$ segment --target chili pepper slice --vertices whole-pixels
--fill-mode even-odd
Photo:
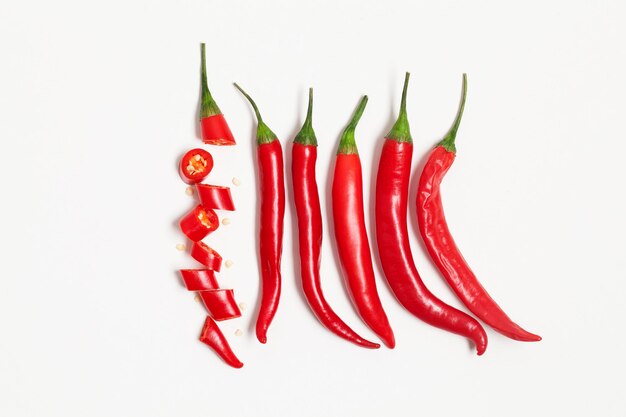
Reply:
[[[219,220],[217,214],[212,209],[208,209],[200,205],[198,205],[180,220],[180,226],[183,233],[191,240],[195,242],[199,241],[214,231],[219,227]]]
[[[321,211],[315,172],[315,168],[317,156],[317,140],[312,125],[313,90],[309,88],[309,104],[306,118],[302,128],[293,141],[292,154],[292,168],[293,190],[298,222],[300,262],[303,291],[308,303],[318,320],[328,329],[337,335],[360,346],[371,348],[378,348],[379,344],[370,342],[361,337],[342,321],[329,305],[324,296],[321,285],[319,272],[322,238],[322,222]]]
[[[235,211],[235,208],[229,187],[204,184],[197,184],[196,186],[199,198],[203,206],[207,208],[231,211]]]
[[[208,88],[206,69],[205,44],[201,43],[201,81],[202,85],[201,96],[201,107],[200,114],[201,134],[203,141],[207,144],[223,146],[224,145],[236,145],[235,140],[229,127],[223,115]]]
[[[219,272],[221,268],[222,259],[221,255],[204,243],[199,241],[193,244],[190,254],[194,259],[202,264],[208,269]]]
[[[210,316],[216,321],[222,321],[239,317],[241,316],[241,312],[235,300],[233,290],[231,289],[218,289],[214,290],[202,291],[199,294]]]
[[[184,269],[180,271],[184,283],[188,291],[199,291],[214,290],[220,288],[215,277],[215,271],[207,269]]]
[[[195,148],[185,153],[180,162],[179,173],[183,181],[188,184],[195,184],[199,182],[209,174],[213,167],[213,159],[210,153],[200,148]]]
[[[407,209],[408,191],[413,147],[406,109],[406,97],[410,73],[406,73],[399,116],[392,129],[386,136],[379,163],[376,184],[376,231],[379,254],[384,273],[389,284],[398,301],[412,314],[431,325],[467,337],[473,341],[480,356],[485,351],[487,344],[487,336],[483,328],[476,320],[465,313],[446,304],[430,292],[423,282],[415,266],[409,243],[407,223]]]
[[[518,341],[540,341],[541,337],[525,330],[511,320],[491,297],[480,283],[470,268],[456,245],[450,232],[444,214],[440,191],[440,184],[455,158],[456,153],[455,140],[463,112],[466,98],[467,86],[467,77],[464,73],[463,82],[462,99],[455,119],[452,126],[441,141],[431,152],[425,165],[419,180],[417,194],[417,215],[420,232],[429,253],[434,262],[458,297],[477,317],[503,335]]]
[[[396,345],[393,333],[379,298],[376,286],[368,237],[365,225],[363,199],[362,169],[355,140],[355,130],[369,99],[364,95],[358,106],[352,119],[342,134],[337,154],[332,186],[332,204],[335,234],[341,267],[352,301],[363,320],[383,341],[390,349]]]
[[[267,342],[267,331],[275,315],[279,303],[281,288],[281,264],[285,197],[282,146],[276,136],[263,121],[257,106],[250,96],[235,83],[236,88],[246,97],[254,109],[257,120],[257,130],[256,134],[260,197],[260,257],[262,281],[262,294],[260,307],[256,325],[256,332],[257,338],[262,344]]]
[[[229,365],[235,368],[239,368],[243,367],[243,363],[238,359],[232,350],[223,334],[213,319],[207,315],[199,340],[209,346],[213,350]]]

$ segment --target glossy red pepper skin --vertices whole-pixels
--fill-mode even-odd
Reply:
[[[455,121],[451,129],[438,146],[432,150],[425,165],[419,180],[417,194],[417,215],[420,232],[429,253],[435,264],[458,297],[477,317],[494,329],[507,337],[520,341],[538,341],[542,338],[525,330],[511,320],[491,297],[480,283],[470,268],[456,245],[447,225],[441,199],[440,184],[455,158],[456,150],[454,142],[464,106],[466,93],[466,75],[463,79],[463,98]]]
[[[180,227],[183,233],[192,241],[196,242],[201,240],[219,227],[219,220],[217,214],[211,209],[205,209],[202,205],[198,205],[181,219],[180,223]]]
[[[368,348],[377,348],[381,345],[366,340],[353,331],[332,309],[325,298],[322,289],[319,270],[321,259],[322,231],[322,218],[315,169],[317,157],[317,141],[312,126],[312,90],[309,90],[309,109],[303,127],[294,140],[292,148],[292,169],[293,191],[298,223],[298,231],[301,279],[304,295],[311,309],[320,322],[333,333],[357,345]]]
[[[213,270],[219,272],[221,268],[222,258],[220,254],[209,246],[202,242],[198,241],[193,244],[190,254],[194,259],[202,264],[208,269]]]
[[[208,152],[199,148],[195,148],[185,153],[181,159],[179,166],[179,173],[183,181],[188,184],[195,184],[203,180],[211,171],[214,165],[212,155]]]
[[[407,209],[408,193],[413,147],[406,111],[406,93],[409,77],[407,72],[404,86],[401,110],[397,121],[384,143],[379,163],[376,184],[376,233],[379,255],[385,276],[396,298],[407,310],[420,319],[431,325],[466,337],[473,341],[479,355],[483,354],[487,346],[487,336],[481,325],[470,316],[446,304],[429,291],[423,282],[416,268],[409,243],[407,221]]]
[[[234,211],[235,207],[229,187],[205,184],[197,184],[196,187],[198,195],[202,205],[203,206],[208,209],[216,209],[230,211]]]
[[[229,365],[235,368],[242,368],[243,364],[235,355],[223,334],[215,322],[211,317],[207,316],[199,340],[209,346],[213,350]]]
[[[395,347],[395,338],[379,298],[376,285],[368,237],[365,225],[363,200],[362,169],[354,138],[354,131],[367,102],[367,95],[361,101],[351,122],[343,133],[336,159],[332,187],[332,204],[335,235],[341,267],[353,303],[362,319],[383,341],[390,348]]]
[[[219,287],[215,275],[215,271],[207,269],[184,269],[179,272],[188,291],[202,291],[218,289]]]
[[[232,289],[214,289],[210,290],[202,291],[199,294],[210,316],[216,321],[222,321],[237,318],[241,316],[241,312],[234,298],[234,293]]]
[[[256,138],[257,142],[258,177],[260,200],[260,231],[259,236],[261,279],[262,294],[260,307],[256,325],[256,331],[257,339],[262,343],[267,343],[267,331],[277,311],[281,290],[281,265],[284,215],[285,206],[284,165],[281,145],[276,136],[263,121],[257,106],[248,94],[236,84],[235,85],[248,100],[254,109],[258,121]]]

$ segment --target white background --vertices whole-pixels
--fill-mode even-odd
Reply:
[[[625,6],[624,2],[512,2],[295,1],[58,2],[2,2],[0,9],[0,160],[2,285],[0,291],[0,416],[288,416],[461,415],[465,416],[624,415],[623,387],[626,307],[624,121],[626,113]],[[325,203],[338,137],[362,93],[371,99],[357,131],[369,208],[372,179],[383,137],[396,117],[403,74],[412,71],[408,108],[415,145],[414,167],[448,129],[457,108],[462,72],[468,72],[469,96],[458,138],[458,157],[443,186],[445,211],[457,242],[484,285],[518,324],[545,337],[539,344],[516,343],[488,329],[489,349],[479,358],[463,338],[429,327],[408,314],[395,302],[376,265],[380,295],[396,334],[397,349],[369,351],[343,341],[320,326],[304,303],[294,265],[293,208],[290,201],[285,218],[283,297],[266,346],[258,344],[252,332],[259,279],[256,260],[253,119],[249,106],[230,84],[237,80],[257,101],[268,125],[280,136],[287,156],[306,109],[306,87],[316,87],[315,127],[320,145],[317,172]],[[197,338],[204,319],[203,307],[181,285],[175,270],[198,265],[174,246],[184,241],[176,222],[193,204],[177,174],[176,163],[184,151],[199,145],[196,122],[199,87],[199,42],[207,41],[210,85],[238,140],[237,148],[210,149],[217,163],[209,181],[228,185],[234,176],[242,183],[232,189],[238,210],[209,241],[235,264],[220,275],[221,285],[234,288],[238,299],[248,305],[243,317],[221,326],[245,366],[241,371],[228,368]],[[336,265],[326,207],[322,275],[325,294],[338,313],[360,334],[374,339],[350,306]],[[415,217],[411,213],[413,255],[427,285],[450,305],[461,306],[434,268],[415,234]]]

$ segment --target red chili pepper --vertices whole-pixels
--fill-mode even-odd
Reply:
[[[487,344],[487,336],[481,325],[472,317],[446,304],[430,292],[423,282],[415,266],[409,243],[407,224],[407,199],[413,147],[406,110],[406,97],[410,73],[406,73],[399,117],[392,129],[386,136],[379,164],[376,186],[376,225],[377,243],[382,266],[388,282],[398,301],[415,316],[434,326],[467,337],[473,341],[480,356],[485,351]]]
[[[180,176],[185,183],[190,184],[194,184],[199,182],[209,174],[213,167],[213,159],[210,153],[202,149],[197,148],[189,151],[181,158],[179,169]]]
[[[246,97],[254,109],[258,122],[256,135],[257,147],[257,156],[259,168],[259,183],[261,204],[260,211],[260,256],[262,280],[262,299],[256,326],[256,334],[258,339],[262,344],[267,342],[267,331],[275,315],[279,302],[281,287],[281,265],[284,211],[285,207],[285,199],[283,161],[281,144],[275,135],[263,121],[257,106],[250,96],[235,83],[236,88]]]
[[[211,317],[207,316],[206,320],[199,339],[213,350],[229,365],[235,368],[239,368],[243,367],[243,363],[238,359],[232,350],[223,334],[215,322]]]
[[[236,145],[235,140],[229,127],[221,111],[212,96],[208,88],[206,70],[205,44],[201,43],[201,80],[202,84],[201,97],[201,108],[200,113],[201,135],[204,143],[214,145]]]
[[[206,266],[207,269],[213,270],[219,272],[221,268],[222,259],[221,255],[204,243],[199,241],[194,243],[190,253],[193,258],[202,264]]]
[[[395,344],[394,336],[379,298],[376,286],[369,243],[365,226],[363,200],[362,170],[354,135],[357,124],[366,106],[368,99],[365,95],[358,106],[352,119],[342,134],[337,154],[332,187],[332,203],[335,235],[341,266],[353,303],[363,320],[373,331],[377,333],[388,347],[393,348]]]
[[[204,184],[197,184],[196,187],[201,204],[206,208],[233,211],[235,210],[235,208],[229,187]]]
[[[441,201],[440,186],[442,179],[454,161],[456,153],[455,140],[463,112],[466,97],[467,85],[466,75],[464,73],[462,98],[457,115],[451,128],[441,141],[431,152],[419,180],[417,195],[417,214],[420,232],[430,256],[461,301],[477,316],[484,322],[499,332],[510,338],[521,341],[540,341],[541,337],[526,331],[512,321],[504,312],[481,285],[458,249],[448,228]]]
[[[201,291],[218,289],[219,287],[215,277],[215,271],[207,269],[184,269],[180,271],[184,283],[188,291]]]
[[[328,329],[337,335],[360,346],[371,348],[379,348],[379,344],[370,342],[362,338],[340,319],[327,302],[322,291],[319,272],[320,262],[320,252],[322,241],[322,222],[321,211],[315,172],[315,168],[317,156],[317,140],[312,125],[313,92],[310,88],[307,117],[301,130],[295,137],[292,149],[292,168],[293,190],[298,222],[301,275],[304,294],[312,310],[320,322]]]
[[[219,226],[219,219],[215,212],[211,209],[207,209],[201,205],[197,205],[196,207],[182,218],[180,222],[180,226],[183,233],[191,240],[195,242],[201,240],[209,234],[216,230]]]
[[[213,290],[201,291],[199,294],[210,316],[216,321],[222,321],[239,317],[241,316],[241,312],[235,300],[233,290],[231,289],[217,289]]]

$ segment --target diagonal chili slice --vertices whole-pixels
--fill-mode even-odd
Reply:
[[[190,253],[193,258],[197,261],[204,265],[207,269],[219,272],[221,268],[222,259],[221,255],[204,243],[202,242],[194,242]]]
[[[199,294],[210,316],[217,321],[221,321],[236,318],[241,316],[241,312],[235,300],[233,290],[231,289],[215,289],[217,290],[201,291]]]
[[[204,184],[197,184],[196,186],[199,197],[202,204],[205,208],[225,210],[234,212],[235,208],[229,187]]]
[[[243,367],[243,363],[238,359],[232,350],[223,334],[215,322],[211,317],[207,316],[206,320],[201,333],[199,340],[209,346],[213,350],[229,365],[235,368],[239,368]]]
[[[220,288],[215,277],[215,273],[213,270],[205,269],[184,269],[180,271],[184,283],[188,291],[199,291],[214,290]]]
[[[217,214],[211,209],[207,209],[201,205],[198,205],[181,219],[180,226],[183,233],[191,240],[195,242],[199,241],[214,231],[219,227],[219,220]]]

